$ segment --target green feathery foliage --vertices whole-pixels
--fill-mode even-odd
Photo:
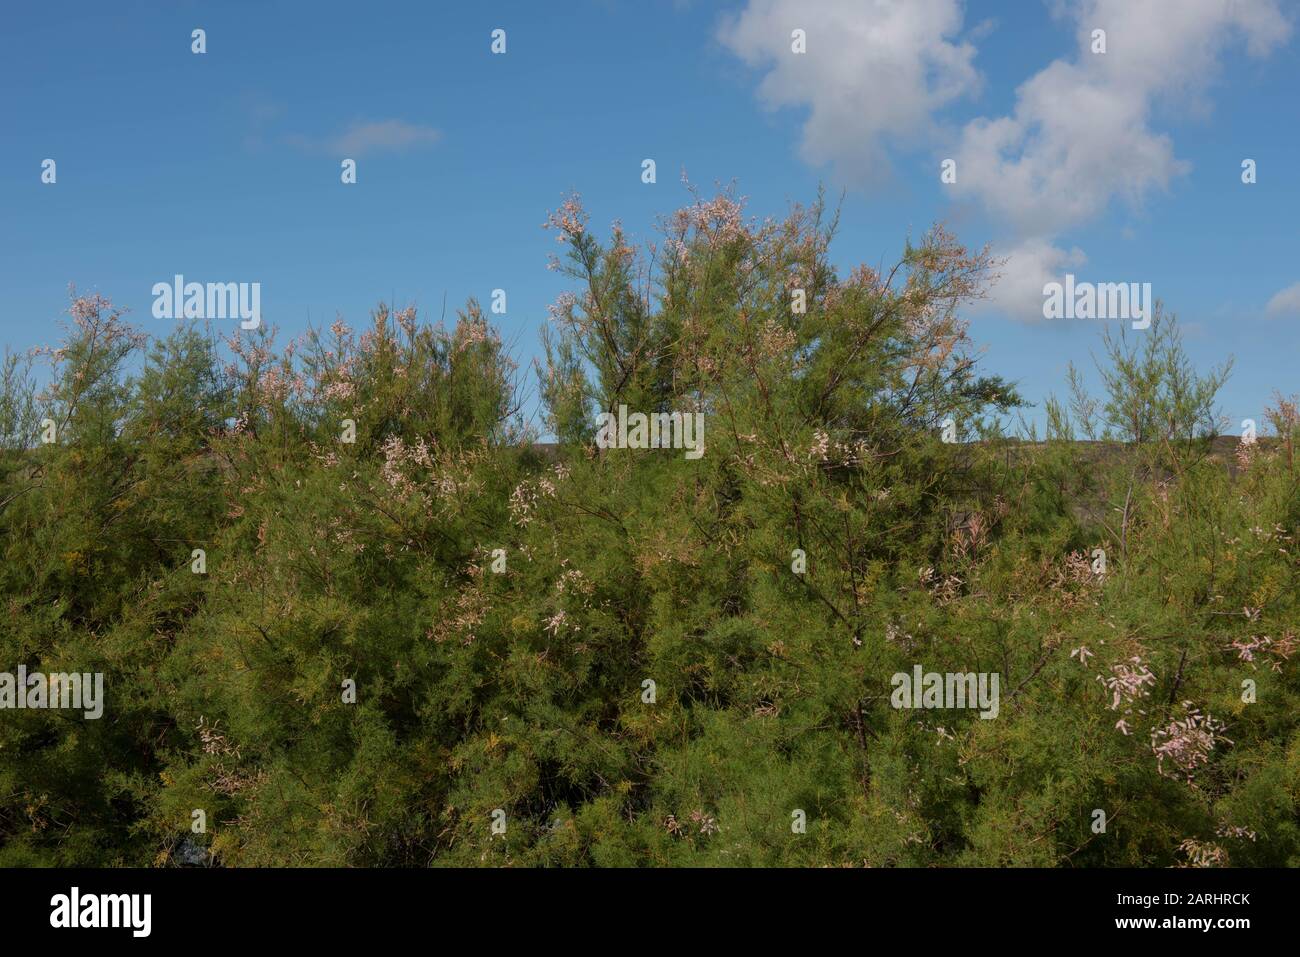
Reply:
[[[203,852],[225,866],[1295,865],[1300,862],[1300,683],[1294,658],[1300,609],[1295,402],[1277,398],[1271,440],[1217,443],[1214,397],[1228,369],[1197,376],[1163,312],[1136,341],[1106,338],[1103,400],[1090,398],[1072,369],[1069,400],[1049,399],[1046,441],[1005,436],[1003,418],[1024,403],[1011,384],[978,371],[961,312],[984,291],[992,263],[937,228],[907,247],[894,269],[837,275],[827,256],[835,225],[821,200],[779,222],[753,223],[727,193],[678,211],[652,249],[594,236],[575,197],[553,216],[574,290],[555,305],[537,372],[550,446],[538,444],[522,418],[516,367],[473,301],[449,330],[381,305],[360,337],[341,322],[278,349],[270,332],[220,341],[197,327],[148,341],[99,297],[79,297],[41,393],[25,360],[7,356],[0,381],[1,668],[105,675],[102,718],[61,709],[0,710],[0,865],[165,865]],[[998,712],[895,708],[894,675],[924,671],[999,676]],[[599,447],[596,421],[622,408],[674,425],[703,421],[703,449]]]

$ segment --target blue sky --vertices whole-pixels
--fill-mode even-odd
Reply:
[[[1273,389],[1296,393],[1295,361],[1300,355],[1300,9],[1285,0],[968,0],[530,3],[135,2],[6,5],[0,26],[0,341],[16,350],[56,342],[68,283],[106,294],[148,332],[163,333],[172,323],[151,317],[151,285],[180,273],[195,281],[260,281],[263,317],[287,337],[340,316],[356,327],[380,299],[418,305],[427,317],[504,287],[509,311],[495,321],[523,364],[536,354],[537,332],[565,281],[545,267],[557,244],[539,225],[569,190],[580,192],[597,227],[619,218],[636,236],[652,239],[654,218],[690,201],[679,180],[682,170],[704,190],[734,180],[754,216],[778,215],[825,184],[832,196],[846,190],[835,260],[844,267],[893,261],[907,236],[943,220],[969,245],[990,244],[1009,261],[991,299],[970,315],[988,370],[1018,381],[1031,401],[1061,391],[1067,361],[1091,365],[1103,322],[1041,318],[1041,283],[1072,271],[1082,280],[1147,282],[1183,322],[1190,354],[1202,369],[1233,355],[1237,365],[1220,403],[1231,421],[1260,417]],[[342,157],[358,160],[358,184],[339,183]],[[942,159],[957,159],[958,184],[940,183]],[[507,30],[507,54],[489,52],[492,29]],[[791,54],[790,31],[806,30],[808,53]],[[1107,53],[1091,53],[1091,29],[1106,28]],[[207,54],[191,54],[191,30],[206,29]],[[658,183],[641,183],[641,160],[656,159]],[[1258,162],[1258,183],[1241,183],[1242,159]],[[41,184],[43,159],[57,160],[57,184]]]

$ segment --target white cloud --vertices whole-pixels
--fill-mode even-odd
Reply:
[[[1077,49],[1068,57],[1052,61],[1020,85],[1010,115],[970,120],[948,154],[958,159],[956,195],[977,200],[999,220],[1014,227],[1019,236],[1053,235],[1094,218],[1116,197],[1138,205],[1151,191],[1165,189],[1189,167],[1176,156],[1171,138],[1152,127],[1152,111],[1161,102],[1208,111],[1204,95],[1217,72],[1224,49],[1243,39],[1248,54],[1262,57],[1287,40],[1292,29],[1277,0],[1053,0],[1052,12],[1073,24]],[[719,40],[749,64],[766,69],[757,92],[769,107],[805,105],[810,111],[802,132],[801,154],[812,164],[832,163],[843,180],[858,181],[877,176],[886,168],[889,145],[913,140],[934,128],[935,113],[980,88],[973,41],[988,30],[987,22],[963,32],[963,5],[957,0],[751,0],[742,12],[721,22]],[[791,30],[806,30],[808,53],[791,53]],[[1091,53],[1092,29],[1106,29],[1107,53]]]
[[[943,155],[958,160],[954,196],[980,205],[1007,231],[1006,263],[985,307],[1022,319],[1042,319],[1043,286],[1086,260],[1081,249],[1063,247],[1055,237],[1102,215],[1116,199],[1137,207],[1153,192],[1166,189],[1190,167],[1176,155],[1172,138],[1152,125],[1158,108],[1167,106],[1208,114],[1207,94],[1227,49],[1243,42],[1247,54],[1261,58],[1289,39],[1292,29],[1279,0],[1048,0],[1052,14],[1072,25],[1075,41],[1071,54],[1048,62],[1019,86],[1009,114],[969,120]],[[973,43],[988,33],[988,22],[963,30],[963,6],[956,0],[751,0],[738,16],[722,21],[720,41],[751,65],[766,68],[758,93],[769,106],[807,105],[801,148],[805,158],[814,164],[831,163],[842,180],[860,182],[885,170],[889,146],[912,143],[935,128],[937,112],[979,88]],[[789,33],[797,27],[807,31],[808,54],[791,54]],[[1270,310],[1290,308],[1299,294],[1293,288],[1274,297]],[[1106,53],[1092,53],[1092,30],[1106,30]]]
[[[997,257],[1006,261],[998,268],[999,277],[989,290],[988,297],[977,305],[977,311],[985,312],[992,311],[1011,318],[1029,321],[1043,320],[1044,288],[1045,283],[1062,281],[1066,271],[1085,264],[1087,257],[1078,247],[1063,249],[1042,238],[1031,238],[1007,250],[996,253]]]
[[[399,151],[415,146],[431,144],[440,138],[440,132],[430,127],[394,119],[381,121],[356,122],[331,143],[332,151],[345,156],[358,156],[365,153]]]
[[[1274,295],[1265,306],[1265,317],[1270,318],[1277,318],[1293,316],[1300,317],[1300,281],[1281,290]]]
[[[1204,110],[1203,94],[1218,70],[1221,54],[1231,41],[1244,36],[1249,54],[1262,57],[1289,36],[1290,26],[1274,0],[1083,0],[1070,6],[1076,25],[1077,52],[1071,60],[1055,60],[1020,86],[1011,116],[975,119],[964,128],[957,152],[957,194],[977,198],[991,213],[1027,234],[1052,234],[1093,219],[1116,197],[1137,205],[1151,190],[1167,188],[1188,166],[1175,157],[1171,139],[1151,127],[1152,108],[1160,101],[1190,102]],[[1106,30],[1107,53],[1091,53],[1093,28]]]
[[[431,145],[441,139],[441,133],[434,128],[397,119],[376,121],[355,121],[340,134],[335,137],[319,140],[297,135],[286,137],[290,142],[305,149],[346,158],[356,158],[363,155],[387,152],[399,152],[415,147]]]
[[[963,24],[960,0],[753,0],[739,15],[722,19],[718,39],[751,66],[769,68],[757,89],[762,100],[771,107],[806,105],[810,112],[803,129],[801,148],[804,159],[816,165],[832,162],[843,179],[856,180],[879,177],[887,167],[886,141],[913,139],[930,129],[933,112],[978,89],[980,77],[973,64],[975,46],[958,38]],[[796,28],[806,31],[807,54],[791,52],[791,33]]]

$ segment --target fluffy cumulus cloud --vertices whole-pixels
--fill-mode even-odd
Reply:
[[[1048,7],[1072,27],[1076,39],[1070,55],[1049,62],[1020,85],[1008,115],[974,118],[962,126],[948,155],[957,160],[956,196],[980,205],[1010,238],[1002,254],[1008,261],[994,302],[1030,305],[1012,314],[1041,317],[1041,275],[1083,261],[1081,252],[1058,245],[1054,238],[1097,217],[1117,200],[1137,207],[1150,193],[1167,189],[1189,166],[1177,157],[1171,137],[1154,127],[1153,116],[1161,105],[1208,112],[1207,94],[1226,51],[1236,44],[1253,57],[1265,57],[1290,38],[1292,27],[1278,0],[1052,0]],[[770,106],[805,105],[809,112],[803,131],[802,153],[811,163],[831,163],[846,180],[860,181],[885,167],[888,148],[931,128],[936,112],[978,88],[973,32],[963,32],[963,5],[955,0],[881,0],[808,3],[803,0],[752,0],[741,14],[722,23],[721,41],[752,65],[767,68],[758,92]],[[790,31],[797,27],[807,30],[809,53],[801,57],[790,53]],[[1106,30],[1106,53],[1093,53],[1093,29]],[[1032,299],[1026,293],[1036,281],[1039,288]]]
[[[997,255],[1001,262],[997,271],[999,277],[990,290],[987,299],[978,304],[979,311],[993,311],[1003,315],[1026,319],[1042,319],[1044,301],[1043,286],[1049,282],[1060,281],[1064,274],[1083,265],[1088,257],[1077,247],[1063,249],[1044,238],[1032,237],[1007,249],[1000,250]]]
[[[989,211],[1024,234],[1051,235],[1098,216],[1116,197],[1136,205],[1150,191],[1165,188],[1188,167],[1176,157],[1171,139],[1151,126],[1152,109],[1165,100],[1204,107],[1203,97],[1229,44],[1243,37],[1249,54],[1264,56],[1287,38],[1290,28],[1276,0],[1089,0],[1067,6],[1076,28],[1078,50],[1072,58],[1052,62],[1020,86],[1011,115],[973,120],[964,128],[957,150],[957,194],[978,199]],[[1106,53],[1092,53],[1093,29],[1105,30]]]
[[[816,165],[832,163],[843,178],[853,180],[876,178],[885,170],[887,144],[911,140],[929,129],[934,112],[977,89],[980,77],[974,66],[975,46],[961,38],[963,15],[960,0],[752,0],[740,14],[724,19],[718,31],[721,42],[750,65],[767,70],[757,92],[769,107],[806,106],[809,112],[802,134],[801,151],[806,160]],[[806,31],[807,54],[792,53],[792,30]]]

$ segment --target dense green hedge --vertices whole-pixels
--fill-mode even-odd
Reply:
[[[960,313],[985,285],[991,263],[936,228],[885,275],[866,268],[838,277],[827,261],[832,224],[819,203],[778,223],[750,223],[726,194],[670,217],[654,250],[633,250],[619,230],[601,242],[574,199],[553,216],[575,292],[556,303],[537,372],[539,404],[474,302],[450,330],[380,307],[364,336],[338,324],[281,349],[266,332],[222,342],[193,326],[146,340],[100,297],[74,297],[71,323],[38,393],[24,360],[9,358],[0,399],[1,670],[103,672],[107,702],[99,721],[64,710],[0,710],[0,865],[155,865],[194,859],[197,844],[219,865],[1287,865],[1300,862],[1300,686],[1293,652],[1300,614],[1295,405],[1277,400],[1271,439],[1228,452],[1214,443],[1213,397],[1226,369],[1200,377],[1187,367],[1171,317],[1105,346],[1106,398],[1048,403],[1049,435],[1004,438],[995,425],[1022,402],[1008,383],[977,375]],[[703,412],[705,453],[595,447],[595,415],[623,405],[636,412]],[[925,671],[998,673],[999,714],[891,708],[891,675]],[[519,410],[535,403],[547,421],[532,429]],[[941,441],[946,419],[964,441]]]

